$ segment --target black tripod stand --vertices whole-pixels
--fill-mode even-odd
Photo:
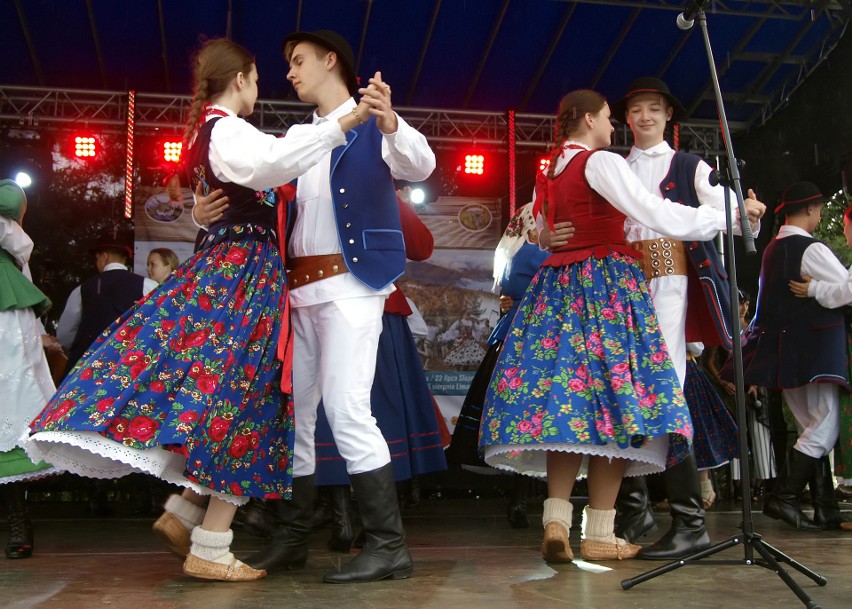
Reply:
[[[736,390],[736,418],[739,429],[739,453],[742,460],[748,453],[748,447],[741,342],[736,338],[740,335],[739,310],[739,295],[737,282],[732,220],[730,209],[730,191],[732,187],[737,196],[746,253],[752,254],[756,252],[754,241],[746,215],[737,160],[734,155],[730,134],[706,23],[706,16],[703,10],[704,2],[692,2],[691,6],[702,30],[713,84],[726,151],[727,163],[727,174],[720,179],[725,185],[726,225],[727,229],[726,242],[728,252],[732,332],[734,339],[733,356]],[[742,544],[744,552],[743,560],[713,560],[717,564],[739,564],[749,566],[759,566],[774,571],[809,609],[820,609],[818,605],[813,601],[780,564],[785,563],[806,576],[821,586],[827,583],[826,579],[764,541],[754,530],[751,505],[745,494],[742,503],[742,532],[704,550],[621,582],[622,589],[627,590],[638,584]],[[750,488],[750,475],[748,466],[742,466],[741,482],[744,489]],[[687,30],[693,23],[682,16],[678,18],[678,25]]]

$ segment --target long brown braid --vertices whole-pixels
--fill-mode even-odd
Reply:
[[[592,90],[583,89],[570,92],[561,99],[557,115],[551,160],[548,171],[548,178],[553,178],[557,160],[562,152],[564,142],[577,133],[587,113],[596,114],[600,112],[606,103],[606,99],[600,94]]]
[[[194,57],[193,65],[194,81],[194,94],[183,138],[185,147],[189,147],[199,126],[204,107],[212,99],[224,92],[238,73],[243,72],[247,77],[256,61],[247,49],[227,39],[220,38],[206,41]]]
[[[547,177],[553,179],[558,159],[562,153],[564,142],[577,133],[587,113],[596,114],[600,112],[606,103],[606,99],[600,94],[592,90],[582,89],[570,92],[564,96],[560,102],[555,125],[551,160],[548,168]],[[548,199],[545,191],[542,209],[545,216],[547,215]]]

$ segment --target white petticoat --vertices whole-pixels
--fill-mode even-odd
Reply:
[[[585,477],[588,472],[588,457],[593,456],[627,459],[629,463],[625,472],[624,477],[639,476],[662,472],[666,469],[668,450],[668,435],[663,435],[652,439],[640,448],[620,448],[614,444],[598,445],[583,445],[563,443],[552,443],[536,445],[492,445],[484,448],[486,463],[496,468],[529,476],[546,479],[547,475],[547,453],[551,451],[577,453],[585,455],[578,474],[578,478]]]
[[[180,454],[158,447],[143,449],[132,448],[110,439],[105,438],[96,432],[68,431],[43,431],[33,435],[24,447],[29,457],[35,461],[44,460],[59,468],[89,478],[118,478],[134,473],[146,473],[173,484],[188,488],[199,494],[214,497],[239,506],[248,502],[248,498],[218,492],[192,482],[184,477],[186,458]]]

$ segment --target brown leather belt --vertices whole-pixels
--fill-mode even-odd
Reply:
[[[663,276],[686,275],[688,271],[688,261],[685,247],[683,242],[667,238],[659,238],[659,239],[630,242],[629,245],[644,255],[639,263],[648,280]]]
[[[348,272],[348,271],[341,253],[325,255],[299,257],[287,259],[287,271],[288,285],[292,289],[330,277]]]

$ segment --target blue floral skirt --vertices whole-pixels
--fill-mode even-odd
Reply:
[[[694,439],[693,448],[698,469],[712,469],[725,464],[738,456],[738,435],[737,426],[712,383],[694,360],[687,360],[684,390],[694,428]]]
[[[116,477],[139,470],[204,493],[216,493],[239,504],[248,497],[289,498],[292,488],[293,412],[289,397],[280,390],[282,365],[276,355],[286,295],[286,278],[274,232],[264,227],[233,226],[178,268],[166,281],[117,320],[92,345],[32,425],[28,453],[74,473],[92,477]]]
[[[546,451],[563,451],[630,460],[626,475],[638,475],[661,471],[687,454],[693,430],[682,390],[664,344],[642,270],[631,258],[615,252],[601,258],[593,257],[560,267],[542,267],[528,287],[503,348],[486,396],[480,438],[487,464],[533,476],[546,476]],[[586,458],[579,474],[586,473]]]

